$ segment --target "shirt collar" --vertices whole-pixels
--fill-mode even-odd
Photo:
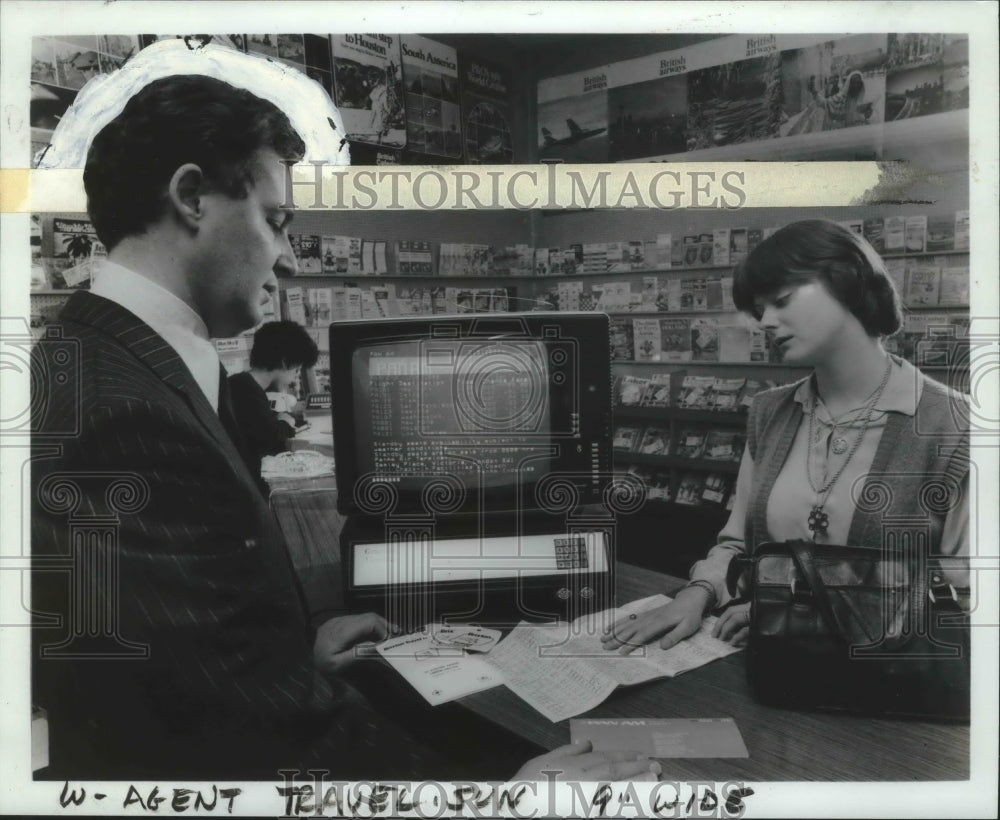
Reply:
[[[907,361],[895,356],[890,356],[892,364],[888,381],[885,388],[873,410],[881,412],[896,412],[914,416],[920,398],[923,384],[920,371]],[[811,376],[800,383],[793,396],[803,407],[804,412],[810,412],[816,401],[814,378]]]
[[[185,365],[213,408],[217,409],[219,382],[219,358],[203,320],[188,304],[146,276],[105,259],[101,261],[100,272],[90,288],[93,293],[115,302],[135,315],[162,337],[175,351]]]

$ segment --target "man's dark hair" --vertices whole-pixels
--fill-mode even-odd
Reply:
[[[900,298],[881,258],[863,237],[828,219],[810,219],[792,223],[780,229],[758,245],[734,271],[733,300],[739,310],[754,314],[756,299],[769,296],[785,285],[817,280],[858,319],[870,336],[890,336],[902,325]]]
[[[318,358],[318,350],[316,344],[305,329],[294,321],[284,320],[264,324],[255,333],[250,358],[250,367],[266,370],[284,369],[295,366],[313,367]]]
[[[198,75],[174,75],[151,82],[130,99],[122,111],[97,134],[90,147],[84,172],[89,214],[99,239],[110,250],[125,236],[141,234],[163,214],[167,186],[176,169],[187,162],[199,165],[210,188],[233,198],[244,198],[253,182],[251,161],[258,150],[271,149],[283,160],[298,161],[304,155],[305,145],[285,114],[269,101],[217,79]]]

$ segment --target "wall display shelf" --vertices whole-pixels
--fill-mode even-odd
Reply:
[[[728,515],[726,505],[733,490],[743,448],[746,416],[745,412],[676,407],[682,387],[681,379],[670,378],[672,407],[626,406],[615,402],[614,461],[616,468],[626,471],[644,482],[647,492],[646,511],[657,516],[676,508],[695,509],[720,528]],[[616,400],[619,395],[620,384],[616,384]]]
[[[290,277],[284,277],[279,280],[286,287],[305,280],[311,283],[334,282],[341,284],[356,282],[369,282],[387,280],[458,281],[482,282],[486,280],[498,281],[521,280],[531,280],[539,278],[533,275],[509,274],[485,275],[470,274],[464,275],[441,275],[429,273],[420,274],[406,273],[354,274],[341,274],[300,274]]]
[[[832,160],[890,158],[906,158],[912,161],[933,154],[938,170],[959,166],[963,161],[967,164],[967,149],[963,152],[955,150],[967,144],[969,121],[969,109],[961,109],[921,117],[919,128],[915,128],[910,120],[869,124],[815,133],[810,133],[752,142],[739,143],[634,160],[643,161],[691,162]]]
[[[918,251],[906,251],[897,253],[885,251],[879,255],[884,259],[913,258],[932,257],[950,255],[970,255],[971,251],[968,249],[946,249],[944,250]]]
[[[702,360],[680,361],[647,361],[625,360],[614,360],[611,365],[632,365],[645,368],[651,366],[686,370],[692,367],[774,367],[786,368],[795,366],[780,362],[764,361],[710,361]]]
[[[676,407],[655,408],[644,406],[624,408],[619,405],[616,409],[616,415],[626,415],[630,418],[652,422],[661,422],[665,418],[678,422],[702,422],[707,420],[725,425],[745,426],[747,414],[743,412],[733,412],[710,410],[698,410]]]
[[[666,455],[653,455],[630,452],[615,452],[615,463],[621,466],[636,464],[657,468],[675,468],[681,471],[717,472],[735,475],[739,469],[739,464],[734,462],[708,459],[691,459],[682,457]]]
[[[724,272],[732,275],[735,264],[723,265],[671,267],[658,266],[654,267],[633,268],[628,270],[618,270],[610,269],[604,272],[582,272],[540,275],[536,274],[518,277],[533,279],[540,282],[563,281],[604,277],[642,276],[672,274],[701,274],[715,272]],[[893,259],[907,259],[930,258],[941,256],[970,256],[970,249],[948,250],[931,251],[883,252],[879,254],[884,260]]]
[[[694,310],[633,310],[611,310],[603,311],[612,317],[676,317],[712,315],[738,316],[737,312],[731,309],[723,308],[709,308]]]
[[[559,274],[535,275],[531,278],[541,281],[562,281],[580,278],[588,278],[615,276],[628,276],[666,274],[675,273],[704,273],[714,271],[723,271],[732,272],[733,265],[718,266],[674,267],[667,267],[635,268],[627,270],[610,270],[603,272],[583,272]]]

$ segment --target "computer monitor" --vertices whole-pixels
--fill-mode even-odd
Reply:
[[[525,313],[444,315],[333,322],[329,331],[333,428],[339,510],[346,515],[461,514],[527,513],[601,502],[611,470],[612,410],[608,316],[600,313],[539,312]]]

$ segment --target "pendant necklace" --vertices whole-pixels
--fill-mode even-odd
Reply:
[[[864,401],[860,407],[849,411],[838,418],[831,417],[829,424],[831,425],[831,451],[837,455],[843,455],[850,447],[845,433],[840,433],[839,428],[848,427],[858,422],[868,406],[873,399],[877,400],[880,390],[885,389],[880,384]],[[822,434],[822,430],[816,430],[817,440]]]
[[[887,365],[881,381],[857,416],[849,420],[849,423],[862,422],[853,443],[849,445],[845,436],[837,436],[837,426],[842,423],[839,419],[834,425],[831,449],[836,455],[848,454],[828,483],[818,485],[814,482],[812,464],[812,448],[817,439],[815,427],[816,407],[815,397],[809,415],[809,431],[806,464],[808,481],[817,498],[807,518],[807,526],[813,533],[813,539],[820,535],[825,535],[829,526],[829,516],[824,509],[826,502],[833,487],[858,449],[869,426],[876,406],[887,385],[891,371],[892,359],[887,356]]]

